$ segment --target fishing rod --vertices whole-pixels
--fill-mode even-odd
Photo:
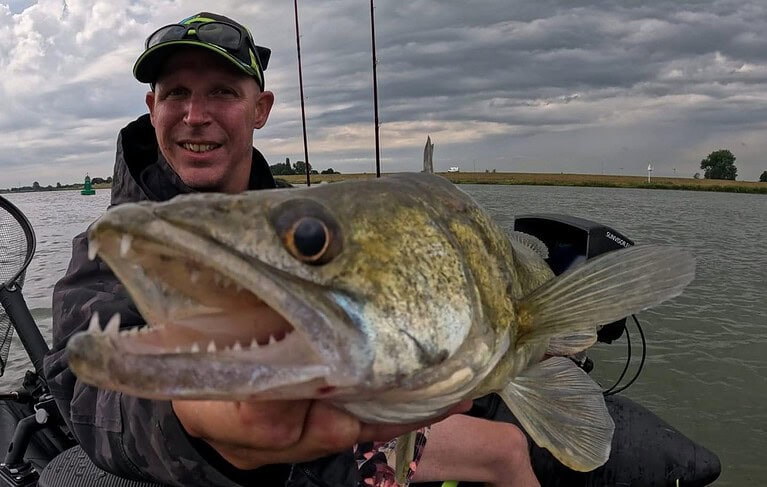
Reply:
[[[375,140],[376,154],[376,177],[381,177],[380,164],[380,149],[379,134],[380,130],[378,104],[377,70],[377,63],[375,37],[375,28],[374,5],[373,0],[370,0],[371,20],[372,57],[373,79],[374,111]]]
[[[306,125],[305,108],[305,102],[303,86],[300,42],[299,23],[297,0],[294,0],[295,23],[296,33],[296,40],[298,64],[299,87],[300,91],[303,141],[305,161],[305,171],[307,187],[311,185],[310,178],[310,168],[308,151]]]

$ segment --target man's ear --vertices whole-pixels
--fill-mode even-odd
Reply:
[[[256,103],[256,112],[254,122],[254,128],[259,129],[264,126],[268,118],[274,102],[274,94],[270,91],[264,91],[259,97]]]
[[[153,126],[154,124],[154,119],[153,121],[154,114],[154,110],[155,92],[153,91],[148,91],[146,94],[145,98],[145,102],[148,108],[150,115],[150,121],[151,119]]]

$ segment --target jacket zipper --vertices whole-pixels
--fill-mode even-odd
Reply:
[[[327,484],[321,479],[311,470],[305,466],[301,466],[301,470],[308,479],[316,485],[320,487],[332,487]]]

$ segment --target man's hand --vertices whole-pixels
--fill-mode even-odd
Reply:
[[[174,412],[189,435],[203,439],[215,449],[220,455],[235,467],[243,470],[252,469],[268,464],[302,462],[339,452],[358,443],[375,440],[384,441],[440,420],[452,414],[467,411],[471,406],[471,401],[464,401],[455,406],[446,414],[425,422],[397,425],[378,425],[362,423],[352,416],[322,401],[303,400],[297,401],[233,402],[213,401],[172,401]]]

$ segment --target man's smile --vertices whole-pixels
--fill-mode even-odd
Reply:
[[[186,142],[179,144],[185,149],[197,153],[201,153],[211,151],[222,146],[220,144],[206,143],[190,143]]]

